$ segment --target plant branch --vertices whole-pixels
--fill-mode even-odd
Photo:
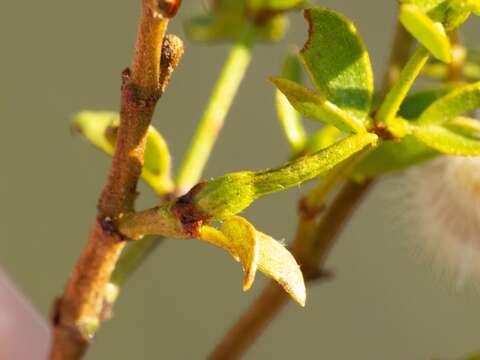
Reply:
[[[198,165],[200,159],[193,148],[198,148],[203,145],[203,151],[201,148],[200,153],[204,152],[206,156],[204,163],[195,170],[198,175],[195,176],[196,181],[200,177],[209,154],[219,132],[208,134],[203,132],[207,132],[212,126],[206,123],[216,121],[218,130],[222,126],[224,119],[233,100],[250,60],[250,51],[253,40],[251,32],[246,32],[243,38],[239,40],[232,50],[223,69],[197,133],[202,132],[202,134],[196,136],[190,152],[192,158],[188,161],[193,161]],[[144,236],[146,237],[129,245],[123,252],[119,260],[109,285],[112,295],[109,301],[111,304],[115,301],[121,288],[134,271],[135,272],[164,239],[163,237],[153,236]],[[214,118],[212,114],[222,104],[229,104],[224,109],[224,114],[222,119]],[[188,184],[192,184],[193,178],[186,174],[188,165],[186,163],[182,166],[186,169],[183,176],[184,179],[190,177]],[[208,136],[210,143],[206,146],[204,142],[200,144],[195,143]],[[189,185],[179,185],[184,189],[173,192],[181,193],[188,189]],[[237,71],[237,66],[241,67]],[[165,55],[165,51],[161,53]]]
[[[331,183],[327,181],[316,188],[300,202],[300,217],[292,250],[302,268],[306,281],[310,282],[325,277],[323,267],[330,251],[342,230],[364,197],[374,184],[373,179],[360,184],[348,180],[323,214],[321,212],[323,202],[326,196],[325,191],[329,192],[332,188]],[[210,360],[239,359],[257,339],[274,318],[279,314],[288,298],[275,283],[270,282],[250,308],[248,308],[236,323],[225,335],[209,357]],[[381,95],[385,96],[399,79],[400,70],[408,60],[413,41],[410,35],[398,23]],[[319,198],[317,203],[313,197],[316,192]],[[333,173],[333,178],[338,181]]]
[[[453,30],[449,36],[452,48],[452,60],[448,67],[447,82],[455,84],[464,81],[464,69],[466,58],[466,50],[462,45],[459,37],[458,30]]]
[[[182,194],[188,190],[199,181],[212,149],[220,131],[224,123],[226,117],[245,74],[251,59],[251,49],[255,35],[255,30],[254,25],[248,24],[244,30],[243,34],[233,47],[216,84],[204,114],[197,129],[178,174],[177,181],[178,192]]]
[[[150,124],[156,103],[161,93],[160,79],[161,71],[161,57],[163,41],[170,15],[174,14],[179,4],[179,0],[143,0],[139,29],[137,37],[136,54],[132,71],[126,70],[123,74],[120,121],[116,146],[108,181],[100,197],[98,205],[98,214],[88,242],[66,286],[62,297],[56,303],[52,312],[52,322],[54,333],[50,357],[55,360],[66,359],[78,359],[82,358],[103,317],[104,302],[108,283],[119,256],[126,243],[125,239],[116,230],[114,221],[132,211],[136,194],[137,183],[142,170],[147,131]]]

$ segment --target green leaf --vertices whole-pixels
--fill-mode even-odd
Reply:
[[[301,53],[307,71],[318,90],[326,99],[342,109],[361,119],[366,119],[370,111],[373,93],[373,75],[370,60],[366,48],[355,27],[347,18],[331,10],[320,7],[316,7],[305,10],[305,17],[309,24],[309,37]]]
[[[402,104],[399,111],[399,115],[407,119],[411,120],[416,119],[435,101],[449,93],[453,88],[449,86],[443,86],[430,89],[423,90],[408,96],[406,98]]]
[[[432,104],[422,113],[417,122],[418,125],[435,124],[439,124],[444,123],[470,111],[474,110],[480,106],[480,82],[464,86],[452,92],[437,100]]]
[[[354,172],[354,177],[359,179],[378,176],[402,170],[435,157],[438,153],[417,140],[412,136],[406,136],[398,142],[388,141],[382,143],[365,158],[357,167]]]
[[[400,20],[404,27],[424,46],[437,58],[447,63],[451,62],[451,47],[449,39],[443,26],[441,23],[435,22],[423,12],[416,5],[402,5],[400,15]]]
[[[278,116],[283,129],[293,153],[295,154],[303,150],[306,139],[306,133],[302,123],[300,115],[289,102],[285,95],[278,90],[276,92],[276,103]],[[300,63],[296,54],[291,54],[286,57],[282,73],[285,78],[299,83],[301,79],[301,72]]]
[[[255,25],[255,33],[258,40],[274,42],[281,40],[284,36],[288,27],[288,18],[280,13],[299,6],[303,3],[303,0],[214,0],[210,13],[204,15],[193,17],[186,21],[185,26],[185,31],[188,37],[192,40],[202,42],[225,41],[235,41],[242,35],[243,29],[247,26]]]
[[[423,13],[427,15],[433,20],[438,22],[444,20],[445,14],[448,9],[448,7],[450,0],[400,0],[400,4],[410,4],[415,6],[419,8]]]
[[[173,190],[173,183],[170,176],[171,158],[167,143],[151,125],[147,134],[147,140],[144,158],[145,163],[142,173],[143,178],[154,190],[160,194],[164,194]],[[108,154],[113,155],[119,121],[119,114],[112,112],[97,112],[85,111],[77,114],[73,122],[73,127],[87,139],[88,141]]]
[[[253,25],[251,10],[247,10],[247,5],[245,0],[214,0],[210,13],[203,15],[193,17],[187,20],[184,25],[185,31],[189,39],[200,42],[231,41],[235,41],[242,36],[245,27]],[[275,42],[281,40],[284,36],[288,27],[288,19],[284,16],[277,15],[270,16],[262,21],[255,24],[255,35],[258,40]]]
[[[472,11],[478,14],[479,6],[479,0],[400,0],[400,3],[415,6],[424,14],[430,18],[434,22],[443,24],[446,31],[452,31],[466,21]]]
[[[304,2],[304,0],[247,0],[247,4],[249,9],[255,13],[267,11],[270,12],[276,12],[285,11],[297,8],[301,6]]]
[[[480,121],[476,119],[467,117],[458,117],[443,125],[447,128],[455,132],[465,136],[474,138],[479,137],[480,133]]]
[[[192,189],[192,193],[185,195],[193,198],[196,209],[203,215],[212,220],[221,220],[234,215],[242,211],[258,198],[276,192],[284,191],[316,177],[332,168],[367,146],[376,142],[378,138],[375,134],[365,133],[351,136],[329,147],[314,154],[301,157],[278,168],[256,172],[240,172],[228,174],[200,185],[200,188]]]
[[[243,17],[239,17],[210,15],[203,15],[191,18],[184,23],[184,28],[188,38],[193,41],[204,42],[236,41],[241,36],[245,28],[246,21]],[[267,20],[260,26],[255,27],[256,38],[263,41],[276,42],[282,39],[287,31],[288,23],[288,19],[283,16],[276,16]]]
[[[291,104],[300,114],[306,118],[323,122],[323,123],[332,124],[342,130],[357,133],[366,131],[365,126],[361,120],[357,118],[352,114],[344,111],[326,99],[314,93],[309,89],[290,80],[278,78],[271,78],[272,81],[277,87],[287,98]]]
[[[480,156],[480,138],[477,138],[466,136],[457,130],[456,132],[446,126],[438,125],[426,125],[422,126],[412,126],[412,134],[419,140],[428,146],[445,154],[457,156]]]
[[[112,112],[101,111],[95,112],[85,111],[76,115],[73,121],[73,128],[84,136],[88,141],[108,154],[113,156],[114,148],[114,144],[111,140],[107,138],[107,129],[113,126],[118,126],[119,121],[119,117],[118,113]]]

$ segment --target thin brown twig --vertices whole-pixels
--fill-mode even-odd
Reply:
[[[447,83],[455,84],[464,81],[464,69],[466,58],[466,52],[465,48],[461,44],[459,35],[458,30],[453,30],[449,35],[451,45],[452,49],[452,60],[448,66]]]
[[[300,218],[293,247],[293,252],[301,265],[306,281],[311,282],[325,277],[325,273],[322,268],[332,247],[355,210],[375,181],[371,180],[360,184],[348,180],[324,214],[311,213],[306,209],[300,212]],[[272,281],[267,286],[256,300],[224,336],[209,357],[210,360],[237,359],[254,343],[270,323],[277,316],[288,301],[288,296]],[[381,93],[383,99],[398,78],[401,69],[409,58],[413,39],[398,22],[387,70],[384,77]],[[299,208],[302,210],[302,201]],[[319,221],[319,215],[323,215]]]
[[[119,256],[126,243],[125,239],[116,231],[114,221],[133,210],[138,180],[142,170],[147,131],[157,102],[161,94],[161,58],[163,41],[169,18],[174,15],[180,0],[142,0],[142,9],[136,47],[136,54],[132,71],[127,69],[123,74],[120,120],[116,147],[108,180],[99,200],[98,207],[98,214],[87,244],[70,277],[61,298],[57,301],[52,310],[52,324],[54,331],[50,359],[57,360],[65,359],[73,360],[82,358],[102,319],[106,288]]]

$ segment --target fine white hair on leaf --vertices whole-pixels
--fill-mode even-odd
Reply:
[[[434,261],[444,267],[455,277],[457,287],[461,287],[468,280],[480,279],[480,158],[458,157],[442,157],[411,170],[406,174],[407,198],[409,205],[410,217],[416,221],[418,232],[416,236],[425,250],[433,257]]]

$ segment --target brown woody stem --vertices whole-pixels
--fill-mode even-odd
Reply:
[[[448,67],[447,82],[455,84],[464,81],[464,67],[466,59],[466,49],[462,45],[460,41],[459,35],[457,30],[453,30],[449,36],[452,48],[452,60]]]
[[[160,81],[162,70],[161,65],[162,45],[170,14],[175,13],[167,10],[177,8],[180,0],[142,0],[142,9],[136,47],[136,54],[132,70],[124,70],[122,88],[120,120],[116,147],[108,180],[99,200],[97,219],[94,224],[89,240],[68,281],[62,297],[56,303],[52,312],[52,322],[54,333],[50,359],[58,360],[63,359],[73,360],[82,358],[103,317],[104,304],[107,286],[120,254],[126,243],[124,238],[117,232],[115,221],[133,211],[137,184],[142,168],[147,132],[157,102],[162,91]]]
[[[325,274],[323,267],[332,247],[355,210],[374,183],[372,179],[360,184],[351,181],[347,181],[324,214],[318,213],[319,207],[309,207],[308,202],[300,201],[300,218],[292,251],[301,265],[305,279],[309,282],[323,278]],[[288,299],[287,295],[272,281],[264,290],[259,297],[226,334],[208,358],[212,360],[239,359],[258,338],[265,329],[279,313]],[[385,74],[381,93],[383,99],[398,78],[400,71],[408,59],[413,42],[412,38],[405,30],[400,23],[398,23],[387,70]]]

